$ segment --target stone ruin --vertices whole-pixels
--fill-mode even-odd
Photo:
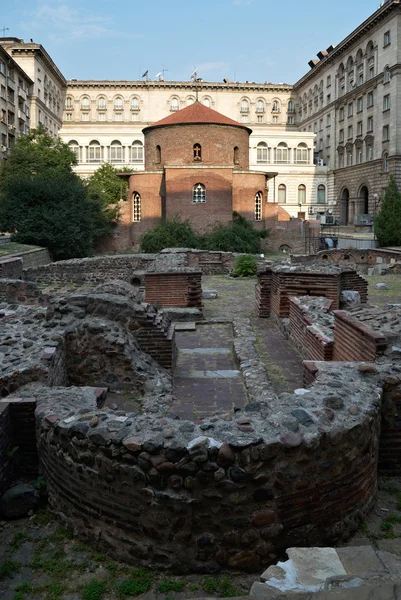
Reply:
[[[4,491],[16,470],[8,449],[19,445],[27,473],[39,466],[47,481],[51,509],[81,537],[99,544],[119,560],[181,572],[212,573],[227,568],[256,572],[278,560],[289,546],[340,544],[357,530],[375,498],[378,470],[388,474],[400,474],[401,462],[395,441],[400,437],[398,412],[401,395],[401,364],[394,354],[342,362],[311,354],[305,357],[306,388],[276,396],[259,358],[248,322],[239,319],[234,322],[234,349],[246,386],[248,404],[238,411],[197,421],[179,419],[170,411],[173,394],[171,371],[174,365],[174,326],[168,312],[140,300],[140,289],[129,285],[128,259],[115,257],[117,281],[100,281],[100,269],[95,273],[89,268],[85,289],[48,296],[27,280],[0,280],[3,299],[0,310],[4,333],[1,340],[0,387],[0,492]],[[282,274],[291,271],[280,269],[271,277],[277,281],[275,307],[288,307],[290,328],[292,319],[300,331],[291,333],[303,347],[308,331],[322,340],[332,330],[331,309],[346,282],[357,282],[363,294],[363,283],[351,272],[334,271],[328,279],[319,274],[292,272],[299,284],[316,285],[319,277],[337,285],[335,298],[298,297],[281,301]],[[135,405],[122,407],[110,402],[110,394],[126,390],[137,399]],[[46,279],[52,271],[59,282],[62,278],[63,264],[43,268]],[[75,260],[73,269],[82,273],[86,270]],[[257,295],[260,299],[262,282],[267,280],[259,277]],[[86,269],[94,263],[85,258]],[[363,317],[361,311],[348,318]],[[106,257],[111,270],[112,257]]]

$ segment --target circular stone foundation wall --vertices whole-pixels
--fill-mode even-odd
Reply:
[[[327,366],[315,386],[305,396],[282,394],[278,406],[272,407],[266,403],[250,404],[227,421],[213,418],[199,425],[166,417],[128,414],[82,406],[78,410],[72,401],[61,402],[56,389],[46,391],[46,399],[38,399],[37,417],[39,456],[48,481],[50,505],[82,537],[99,542],[116,558],[137,564],[170,569],[175,572],[214,572],[224,568],[260,571],[261,567],[272,563],[289,546],[332,544],[347,539],[357,528],[369,508],[376,490],[380,409],[380,393],[377,375],[358,373],[357,367]],[[346,383],[340,384],[341,371]]]

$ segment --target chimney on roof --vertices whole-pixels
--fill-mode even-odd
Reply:
[[[309,61],[308,64],[311,68],[312,70],[319,62],[319,60],[315,59],[313,59]]]
[[[326,56],[327,56],[328,52],[326,50],[322,50],[318,52],[317,55],[320,61],[321,60]]]

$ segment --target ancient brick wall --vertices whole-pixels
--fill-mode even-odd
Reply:
[[[74,259],[56,262],[36,268],[24,270],[24,280],[43,282],[102,283],[108,279],[119,279],[130,283],[133,276],[133,271],[146,269],[148,265],[154,262],[156,255],[152,254],[126,254],[128,255],[107,256],[103,256],[81,259]],[[180,255],[176,254],[171,259],[176,264],[181,264],[186,261],[185,255]]]
[[[85,539],[100,539],[112,556],[131,563],[171,569],[177,572],[197,571],[210,572],[224,568],[256,571],[275,560],[295,539],[301,544],[345,539],[354,531],[373,500],[376,489],[379,416],[368,416],[341,431],[341,437],[334,433],[320,437],[318,455],[300,439],[296,442],[291,435],[271,443],[255,439],[244,446],[233,441],[208,448],[207,440],[185,445],[176,440],[171,441],[142,433],[130,437],[126,426],[126,437],[103,428],[84,431],[81,420],[69,425],[70,433],[57,425],[63,417],[58,414],[51,422],[38,410],[38,440],[42,467],[48,481],[50,502],[53,509]],[[75,426],[81,433],[77,440]]]
[[[325,250],[316,254],[299,256],[293,256],[291,261],[295,264],[304,263],[325,262],[329,264],[338,264],[342,266],[348,266],[353,264],[360,265],[374,266],[379,261],[389,265],[393,261],[400,261],[401,257],[401,253],[383,249],[354,249],[341,249]]]
[[[202,307],[202,294],[201,281],[202,275],[201,271],[189,270],[182,269],[181,271],[164,272],[166,271],[145,273],[145,301],[163,307],[173,306],[178,307]]]
[[[36,284],[32,282],[19,279],[0,279],[0,298],[4,299],[11,302],[17,302],[21,304],[38,305],[45,305],[49,302],[50,298],[48,295],[42,293]]]
[[[266,227],[266,202],[267,198],[266,185],[266,179],[263,173],[234,171],[233,176],[233,197],[232,210],[237,212],[254,225],[255,229],[262,229]],[[255,221],[255,194],[260,193],[262,199],[261,204],[260,221]]]
[[[9,404],[3,400],[4,401],[0,401],[0,497],[4,492],[14,472],[14,467],[12,449],[14,447],[13,440],[13,434]]]
[[[258,317],[263,318],[267,318],[270,316],[271,308],[271,293],[272,277],[272,273],[271,269],[267,269],[259,272],[257,278],[257,282],[255,288],[255,296],[256,308]]]
[[[297,298],[290,298],[289,327],[289,338],[293,341],[305,360],[330,361],[332,360],[334,341],[333,343],[332,335],[328,335],[324,328],[315,323],[307,316],[307,312],[302,307],[302,302]],[[332,301],[328,300],[322,310],[322,312],[328,312],[331,308]]]
[[[372,362],[376,360],[377,356],[383,352],[387,346],[386,338],[370,329],[348,314],[343,311],[334,311],[335,319],[333,361],[365,361]]]
[[[232,197],[233,177],[232,168],[209,168],[205,165],[202,169],[176,168],[165,167],[165,183],[166,187],[165,198],[165,215],[167,219],[172,219],[178,216],[183,220],[188,220],[194,230],[201,233],[211,229],[218,223],[224,225],[232,223],[233,210]],[[192,197],[193,186],[201,182],[206,187],[206,202],[193,202]]]
[[[21,258],[17,257],[7,258],[0,259],[0,279],[4,278],[15,279],[23,279],[23,263]]]
[[[289,273],[273,271],[271,283],[271,309],[280,318],[285,318],[289,317],[290,305],[290,296],[323,296],[332,301],[332,309],[337,309],[339,305],[340,287],[340,274],[295,272]]]
[[[164,189],[165,187],[164,175],[163,171],[159,171],[149,173],[141,172],[137,172],[132,175],[129,180],[128,199],[127,203],[131,208],[131,213],[128,221],[128,216],[124,217],[124,222],[126,222],[130,228],[131,234],[131,243],[136,246],[140,245],[140,240],[143,233],[152,229],[160,224],[162,217],[165,217],[164,204],[163,199],[165,195]],[[132,212],[133,202],[133,196],[136,192],[141,195],[141,221],[134,221]],[[124,250],[124,245],[119,247]]]
[[[234,148],[238,147],[237,158],[235,168],[242,169],[249,169],[249,132],[245,127],[213,124],[181,124],[147,129],[145,136],[145,170],[157,170],[164,166],[177,165],[188,165],[201,167],[207,165],[226,165],[234,168]],[[202,161],[194,161],[193,148],[194,144],[200,144],[202,149]],[[159,162],[156,148],[159,144],[161,151],[161,159]]]
[[[382,400],[382,416],[380,442],[379,461],[379,471],[384,474],[391,475],[401,475],[401,387],[398,381],[390,376],[385,380],[384,390]]]
[[[187,251],[188,262],[188,266],[200,269],[204,275],[215,275],[228,273],[232,271],[234,264],[234,257],[233,253],[212,251]]]
[[[361,303],[364,304],[368,301],[368,282],[362,277],[355,272],[350,270],[351,271],[345,271],[341,273],[340,291],[349,290],[357,291],[360,295]]]

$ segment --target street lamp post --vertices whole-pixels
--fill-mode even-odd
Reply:
[[[374,203],[373,227],[373,231],[374,236],[373,238],[375,243],[376,241],[375,226],[375,222],[377,211],[377,209],[380,205],[381,201],[381,197],[379,194],[375,193],[373,195]]]

